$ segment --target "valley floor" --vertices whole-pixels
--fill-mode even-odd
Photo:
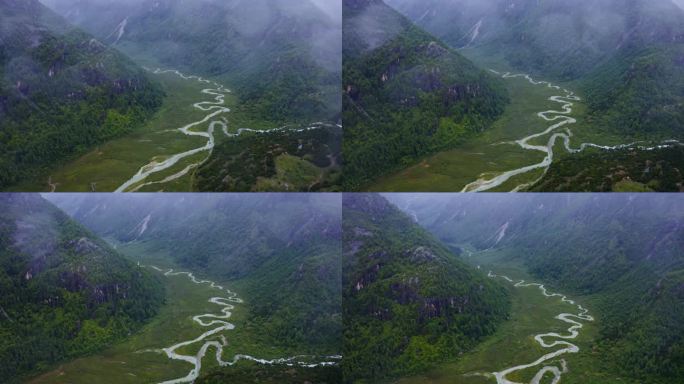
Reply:
[[[127,191],[161,191],[174,192],[193,191],[192,175],[196,166],[207,158],[213,145],[230,138],[225,132],[233,133],[238,126],[249,126],[258,129],[272,128],[272,123],[248,121],[236,109],[237,97],[228,91],[216,92],[214,80],[199,81],[195,78],[184,78],[176,72],[149,73],[152,79],[161,83],[166,93],[166,97],[160,110],[142,127],[129,134],[101,145],[84,155],[58,167],[47,175],[18,185],[11,189],[19,191],[58,192],[111,192],[123,187]],[[158,172],[149,172],[155,167],[163,166],[164,162],[190,151],[196,151],[180,158],[171,166]],[[139,172],[151,173],[140,182],[134,179]],[[204,122],[191,126],[184,135],[180,128],[200,121]],[[215,115],[210,120],[203,121],[210,113]],[[228,108],[224,113],[218,109],[223,107]],[[212,128],[211,121],[219,121]]]
[[[202,327],[192,318],[197,315],[207,313],[221,315],[221,307],[208,301],[211,297],[227,295],[207,284],[195,284],[186,275],[170,276],[162,276],[166,286],[166,301],[158,315],[138,332],[121,343],[94,355],[78,359],[62,364],[50,371],[26,382],[33,384],[66,383],[75,384],[101,383],[106,384],[141,383],[152,383],[183,378],[193,369],[193,365],[183,361],[171,360],[163,353],[151,351],[169,347],[175,344],[196,338],[211,328]],[[205,340],[228,341],[223,348],[223,360],[232,360],[236,354],[246,354],[268,359],[274,359],[298,354],[294,351],[288,351],[264,345],[253,331],[243,326],[248,316],[249,303],[235,303],[229,322],[235,325],[235,329],[221,332],[211,336]],[[145,244],[133,244],[120,247],[119,250],[133,259],[149,265],[157,265],[163,269],[175,267],[168,264],[168,257],[157,253]],[[201,375],[207,374],[213,369],[218,367],[214,354],[215,348],[209,348],[206,356],[202,361]],[[185,355],[195,355],[203,343],[199,342],[180,348],[176,352]],[[249,361],[239,361],[238,366],[243,368],[256,364]],[[211,323],[210,317],[203,320]],[[231,283],[225,286],[231,288]]]
[[[546,121],[537,114],[546,111],[563,111],[563,104],[550,100],[551,96],[565,96],[562,88],[577,93],[576,85],[557,83],[561,90],[549,87],[545,84],[533,84],[523,77],[502,78],[508,90],[511,100],[504,113],[489,129],[456,148],[433,155],[413,166],[394,174],[382,178],[366,188],[371,191],[397,192],[404,191],[455,192],[463,190],[474,191],[478,181],[490,180],[507,172],[541,163],[546,156],[544,152],[522,148],[516,141],[543,132],[553,125],[561,121],[556,118],[559,114],[548,113]],[[606,146],[615,146],[632,142],[627,138],[623,138],[596,131],[586,121],[586,106],[582,100],[568,100],[573,103],[570,113],[559,115],[574,118],[576,123],[561,127],[529,140],[525,144],[533,146],[546,146],[551,136],[557,133],[566,134],[565,128],[572,130],[570,145],[574,150],[582,143],[594,143]],[[544,168],[538,168],[513,176],[502,183],[486,190],[491,192],[510,191],[535,181],[543,175]],[[521,73],[509,67],[502,59],[485,56],[474,50],[464,50],[463,53],[483,68],[495,69],[498,77],[507,72],[514,74]],[[557,137],[553,149],[555,159],[568,155],[561,137]],[[535,81],[547,80],[533,77]]]
[[[535,341],[534,336],[541,333],[554,332],[567,335],[570,324],[554,318],[561,313],[577,313],[576,306],[561,301],[560,297],[545,297],[537,287],[513,287],[516,281],[537,282],[518,263],[505,261],[500,252],[486,252],[472,255],[468,261],[482,270],[492,270],[495,274],[509,276],[514,283],[509,283],[501,278],[497,278],[510,289],[512,300],[512,307],[510,319],[500,326],[496,333],[483,342],[474,350],[461,356],[457,361],[445,364],[423,375],[399,380],[395,384],[413,384],[442,383],[477,384],[496,383],[496,379],[486,373],[499,372],[511,367],[531,363],[546,354],[564,347],[543,348]],[[568,372],[562,374],[562,384],[596,384],[615,383],[636,384],[637,382],[624,377],[616,377],[602,366],[600,358],[592,350],[592,345],[597,335],[601,317],[592,308],[592,301],[590,297],[572,297],[568,298],[584,306],[594,318],[594,321],[581,321],[584,327],[579,330],[578,338],[565,340],[579,347],[579,353],[567,353],[548,361],[549,365],[562,366],[560,359],[565,359]],[[522,383],[530,383],[539,369],[547,364],[541,365],[509,374],[505,379]],[[548,372],[540,383],[552,383],[552,375]],[[545,342],[552,342],[558,338],[547,338]],[[551,293],[558,290],[547,287]]]

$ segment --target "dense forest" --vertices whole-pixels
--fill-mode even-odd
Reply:
[[[300,384],[304,383],[317,384],[337,384],[342,382],[341,371],[336,367],[318,367],[312,368],[272,366],[268,365],[262,365],[258,366],[239,366],[228,369],[218,370],[198,379],[195,384],[222,384],[226,383],[263,384]]]
[[[164,299],[164,289],[158,278],[127,261],[104,242],[93,235],[38,195],[28,194],[6,194],[0,197],[0,320],[0,358],[4,362],[0,367],[0,382],[17,382],[24,375],[38,372],[64,360],[91,353],[128,336],[156,313]]]
[[[472,348],[486,336],[494,332],[499,322],[506,319],[510,305],[507,290],[480,272],[464,264],[444,246],[381,196],[369,194],[344,194],[343,200],[343,278],[344,352],[343,371],[345,383],[373,383],[403,375],[419,373],[438,363],[455,357]]]
[[[163,94],[161,88],[149,81],[143,71],[122,55],[82,32],[69,26],[58,16],[35,0],[7,0],[0,3],[0,66],[0,157],[0,189],[5,189],[25,178],[44,176],[47,187],[48,172],[55,164],[82,153],[101,143],[131,131],[142,124],[161,105]]]
[[[236,138],[222,142],[215,148],[210,159],[199,168],[195,175],[194,184],[196,190],[205,192],[214,191],[236,192],[293,191],[311,192],[320,191],[334,191],[340,189],[341,167],[341,144],[342,128],[335,126],[321,126],[316,128],[298,131],[276,130],[266,134],[244,134]]]
[[[544,178],[529,189],[534,192],[582,192],[586,191],[601,192],[680,192],[684,191],[684,147],[678,145],[666,148],[660,148],[649,151],[626,149],[612,151],[586,152],[565,157],[553,163]]]
[[[574,88],[585,96],[589,109],[588,123],[594,128],[632,137],[652,139],[677,139],[683,133],[684,121],[684,11],[671,0],[614,0],[604,1],[582,0],[571,2],[560,0],[539,1],[533,0],[483,0],[479,1],[459,0],[386,0],[392,5],[430,32],[443,39],[453,47],[475,49],[482,55],[492,57],[502,56],[516,70],[529,72],[549,80],[575,82]]]
[[[482,131],[502,113],[507,101],[506,90],[500,82],[474,65],[436,38],[425,32],[379,0],[350,0],[343,3],[343,103],[345,171],[344,184],[346,190],[356,190],[382,175],[413,164],[423,156],[451,147],[468,137]]]
[[[414,202],[398,196],[397,204],[414,212],[425,225],[442,240],[450,244],[469,244],[480,249],[503,249],[526,265],[531,272],[544,282],[575,294],[591,296],[600,319],[600,334],[593,348],[596,358],[615,371],[632,376],[644,383],[670,383],[684,380],[684,298],[683,294],[684,280],[684,207],[681,200],[672,195],[627,195],[623,194],[595,195],[544,194],[540,195],[499,196],[473,197],[444,196],[430,202],[423,197],[414,197]]]
[[[342,327],[339,247],[341,234],[339,200],[332,195],[316,194],[187,194],[100,196],[94,195],[62,194],[48,197],[73,217],[99,235],[121,242],[141,245],[168,252],[171,263],[217,280],[230,283],[249,304],[249,318],[245,324],[264,345],[272,345],[307,354],[324,355],[339,354]]]
[[[70,21],[134,58],[153,62],[197,75],[219,78],[233,89],[240,100],[239,108],[259,121],[265,120],[274,124],[297,123],[309,124],[313,121],[338,121],[340,113],[340,50],[341,20],[339,14],[335,15],[319,7],[320,1],[259,0],[185,1],[168,0],[114,1],[44,0],[47,4]]]

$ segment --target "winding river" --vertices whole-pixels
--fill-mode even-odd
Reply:
[[[225,96],[232,92],[219,83],[193,75],[186,75],[177,70],[170,69],[166,70],[144,68],[154,74],[174,74],[186,80],[193,80],[213,87],[202,89],[201,93],[213,97],[213,99],[194,103],[193,108],[209,113],[203,118],[175,130],[187,136],[202,137],[208,139],[204,146],[175,154],[162,161],[153,161],[141,167],[135,175],[117,188],[115,192],[135,192],[146,186],[171,182],[184,176],[207,161],[215,146],[215,138],[214,133],[218,127],[226,137],[235,138],[245,133],[262,134],[268,134],[281,131],[300,132],[328,127],[342,127],[337,125],[321,122],[312,123],[303,128],[290,126],[285,126],[268,130],[257,130],[249,128],[238,128],[234,134],[228,131],[228,120],[220,115],[231,112],[229,108],[225,107]],[[189,165],[178,172],[158,181],[141,183],[152,175],[169,169],[182,160],[202,152],[208,152],[208,156],[203,160]],[[208,124],[206,131],[198,131],[193,129],[204,124]]]
[[[543,348],[561,347],[558,349],[544,355],[530,363],[514,366],[498,372],[484,375],[496,378],[498,384],[524,384],[506,379],[511,373],[537,367],[537,372],[529,384],[540,384],[541,380],[549,373],[553,376],[551,384],[559,383],[563,374],[568,372],[568,366],[564,359],[560,359],[560,368],[556,365],[546,363],[563,355],[570,353],[579,353],[580,347],[565,340],[576,339],[584,325],[579,321],[594,321],[593,317],[588,314],[588,310],[574,301],[559,293],[549,293],[544,285],[536,283],[527,283],[523,280],[515,282],[507,276],[496,275],[489,271],[488,278],[500,278],[514,284],[515,287],[537,287],[545,297],[559,297],[562,302],[577,307],[578,314],[564,313],[559,314],[554,318],[570,325],[565,335],[553,332],[538,334],[534,336],[535,341]]]
[[[210,329],[199,336],[190,340],[184,341],[162,349],[146,350],[140,352],[152,352],[165,354],[169,359],[187,362],[194,366],[186,376],[161,382],[160,384],[169,384],[192,383],[199,377],[202,367],[202,361],[210,348],[215,348],[215,358],[220,367],[231,366],[242,360],[249,360],[259,364],[274,365],[300,366],[309,368],[321,366],[330,366],[337,365],[341,359],[341,356],[317,356],[303,355],[274,359],[264,359],[242,354],[237,354],[230,360],[226,361],[222,359],[224,347],[228,345],[227,339],[221,333],[232,330],[236,327],[227,320],[233,315],[231,311],[235,308],[233,304],[238,304],[243,302],[236,293],[210,280],[199,280],[191,272],[176,272],[172,269],[164,270],[155,266],[150,267],[168,277],[179,276],[185,276],[195,284],[208,284],[211,288],[222,292],[223,296],[212,297],[207,301],[220,307],[220,314],[211,313],[199,314],[192,317],[193,322]],[[182,354],[176,351],[182,348],[194,344],[202,345],[195,355]]]
[[[638,142],[613,146],[605,146],[592,143],[583,143],[577,148],[571,148],[570,141],[573,136],[570,126],[576,124],[577,120],[569,115],[573,112],[574,103],[582,99],[571,91],[546,81],[537,81],[527,74],[512,74],[508,72],[503,73],[490,69],[491,72],[505,79],[524,78],[533,85],[542,85],[555,90],[562,91],[563,95],[550,96],[548,100],[561,104],[560,110],[549,110],[537,113],[537,116],[545,121],[554,123],[543,131],[509,143],[500,143],[519,145],[522,149],[542,152],[547,156],[540,162],[502,173],[490,179],[481,178],[465,186],[461,192],[480,192],[487,191],[500,186],[516,176],[540,169],[544,170],[542,176],[533,182],[521,184],[514,188],[512,192],[517,192],[538,182],[547,172],[554,159],[554,147],[558,139],[562,140],[566,151],[570,153],[578,153],[590,147],[608,150],[628,148],[636,148],[642,150],[650,150],[669,146],[680,143],[675,140],[668,140],[657,146],[651,147],[637,146]],[[553,132],[545,145],[534,145],[529,142],[535,139],[545,136]]]

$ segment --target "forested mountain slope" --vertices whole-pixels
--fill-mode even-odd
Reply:
[[[143,71],[122,55],[82,32],[70,26],[61,18],[35,0],[3,0],[0,5],[0,189],[4,189],[27,177],[42,175],[59,162],[81,153],[102,142],[130,131],[147,119],[161,105],[162,91],[158,86],[150,82]]]
[[[20,375],[37,372],[63,360],[93,352],[130,334],[156,313],[163,300],[163,287],[157,278],[126,260],[109,246],[38,195],[32,194],[5,194],[0,197],[0,300],[0,357],[4,363],[0,368],[0,382],[18,382]]]
[[[510,305],[506,290],[480,272],[464,264],[443,245],[380,195],[370,194],[344,194],[343,199],[343,286],[345,330],[343,371],[345,382],[376,382],[398,376],[421,372],[438,362],[453,358],[475,346],[480,340],[494,331],[500,321],[506,318]]]
[[[684,192],[684,146],[679,145],[647,151],[627,149],[606,152],[584,153],[562,159],[552,164],[548,172],[543,179],[528,190],[534,192],[582,192],[586,191],[605,192]]]
[[[345,124],[343,150],[345,157],[345,188],[358,189],[379,176],[412,164],[421,157],[439,150],[451,147],[466,137],[482,131],[502,113],[507,100],[505,90],[499,82],[461,56],[438,39],[427,33],[380,0],[344,0],[343,5],[343,119]]]
[[[323,192],[339,190],[342,176],[342,126],[326,124],[316,126],[311,129],[292,131],[284,130],[262,135],[243,136],[223,142],[215,148],[211,158],[200,166],[194,178],[196,190],[204,192],[269,192],[273,191],[294,192]]]
[[[684,125],[684,10],[670,0],[616,0],[600,1],[584,0],[569,2],[558,0],[541,1],[531,0],[430,0],[424,1],[402,0],[387,1],[417,23],[455,47],[473,47],[491,54],[502,54],[513,67],[550,79],[561,80],[576,80],[589,105],[589,124],[593,127],[640,138],[662,139],[667,138],[681,139]]]
[[[58,195],[49,197],[79,222],[104,237],[127,243],[138,243],[167,251],[171,258],[170,262],[221,281],[232,281],[240,284],[240,295],[248,301],[252,325],[272,343],[292,348],[299,346],[302,353],[338,354],[341,329],[340,264],[340,202],[333,195],[315,194],[261,194],[176,194],[152,195],[142,194],[109,196],[81,195]]]
[[[335,121],[339,118],[340,108],[339,84],[341,59],[340,54],[341,18],[330,5],[318,0],[306,0],[294,2],[286,0],[204,0],[192,1],[173,0],[111,1],[63,0],[44,0],[47,4],[71,21],[133,56],[144,59],[152,58],[164,65],[202,76],[221,76],[240,98],[245,112],[274,123],[296,122],[309,123],[322,120]]]
[[[675,195],[586,195],[545,194],[509,196],[392,196],[393,200],[400,206],[416,215],[423,224],[444,241],[455,246],[469,244],[481,250],[493,248],[508,249],[538,277],[549,284],[577,293],[595,296],[601,318],[601,332],[595,348],[596,356],[616,370],[633,376],[646,383],[677,382],[684,379],[684,327],[684,207],[684,201]]]

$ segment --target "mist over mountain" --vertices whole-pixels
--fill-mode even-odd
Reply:
[[[684,289],[684,201],[676,195],[660,194],[639,195],[629,194],[601,195],[546,194],[458,196],[423,194],[386,196],[456,251],[465,246],[472,246],[479,250],[508,250],[509,256],[525,264],[531,273],[551,285],[595,298],[601,317],[600,335],[595,347],[602,361],[617,371],[627,373],[648,383],[672,382],[684,378],[682,367],[682,336]]]
[[[64,360],[92,353],[126,337],[139,328],[156,313],[163,302],[163,288],[158,278],[127,260],[108,245],[37,194],[2,194],[0,198],[0,311],[0,357],[8,363],[0,366],[0,381],[5,382],[17,382],[20,377]]]
[[[551,79],[576,80],[587,97],[592,126],[641,137],[664,137],[681,134],[684,123],[684,82],[684,11],[670,0],[637,0],[583,1],[489,0],[481,1],[459,0],[432,0],[424,1],[402,0],[388,0],[388,2],[417,23],[455,47],[474,48],[504,57],[514,68]]]
[[[340,6],[328,1],[244,0],[194,0],[190,1],[170,0],[118,1],[46,0],[45,3],[72,22],[91,32],[107,44],[112,44],[136,58],[150,58],[163,65],[202,75],[224,76],[237,91],[246,108],[257,114],[269,116],[272,121],[292,121],[309,122],[323,119],[336,120],[339,116],[340,97],[338,91],[341,62],[341,15]]]
[[[343,373],[345,383],[380,382],[404,375],[420,373],[440,362],[457,358],[493,332],[506,317],[510,306],[509,298],[505,289],[474,268],[469,266],[382,196],[375,194],[343,194],[343,287],[345,326]]]
[[[290,347],[301,346],[301,350],[313,353],[338,354],[341,328],[340,257],[341,237],[340,198],[332,194],[139,194],[129,195],[59,194],[46,196],[75,219],[102,237],[121,243],[144,247],[150,253],[163,253],[167,263],[223,281],[230,281],[241,288],[240,293],[250,304],[250,323],[273,343],[279,345],[285,343]]]
[[[4,189],[27,178],[39,176],[55,165],[82,153],[101,143],[129,132],[138,127],[160,107],[162,100],[162,90],[150,81],[142,69],[116,50],[107,47],[93,37],[74,27],[36,0],[7,0],[0,3],[0,123],[2,127],[0,145],[0,189]]]
[[[465,139],[483,131],[501,114],[507,101],[507,96],[502,84],[437,38],[422,29],[381,1],[345,0],[343,4],[344,23],[343,32],[343,119],[345,125],[343,147],[345,158],[345,189],[357,190],[381,176],[413,164],[422,157],[440,150],[451,148]]]

